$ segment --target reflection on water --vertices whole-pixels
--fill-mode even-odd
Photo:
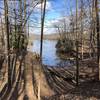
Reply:
[[[56,49],[55,46],[57,42],[58,41],[52,40],[44,40],[43,43],[43,63],[47,65],[53,66],[57,66],[61,65],[61,66],[65,65],[69,65],[71,63],[69,61],[63,60],[58,57],[56,53]],[[32,51],[35,52],[40,53],[40,41],[38,40],[34,40],[33,42],[33,46]]]

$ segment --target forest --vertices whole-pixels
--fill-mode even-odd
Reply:
[[[100,0],[0,0],[0,100],[100,100]],[[57,41],[53,50],[56,50],[56,54],[60,60],[59,62],[59,66],[55,65],[51,65],[52,61],[51,60],[50,65],[44,63],[44,53],[46,52],[44,48],[44,36],[50,38],[46,40],[49,41],[51,45],[52,38]],[[34,48],[34,35],[39,36],[39,53],[32,51],[32,48]],[[49,53],[45,54],[49,56],[47,56],[50,61],[54,56],[49,54],[53,54],[52,48],[48,46],[46,49],[50,49]],[[67,64],[60,63],[61,59],[65,62],[67,62]],[[58,13],[60,10],[60,16]],[[45,30],[47,30],[46,33],[45,35]],[[62,2],[64,4],[61,6]],[[50,14],[51,9],[52,13]]]

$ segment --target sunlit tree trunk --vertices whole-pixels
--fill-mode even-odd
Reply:
[[[22,14],[22,9],[23,11],[22,6],[22,0],[19,1],[20,11],[20,27],[18,35],[18,48],[21,48],[19,47],[20,43],[20,40],[21,36],[20,36],[22,33],[22,17],[23,19]]]
[[[84,26],[83,21],[83,0],[81,0],[81,59],[83,59],[83,24]]]
[[[5,46],[4,37],[4,30],[3,26],[2,17],[1,18],[1,25],[2,35],[1,39],[2,43],[2,47],[4,51],[4,44]]]
[[[9,26],[8,13],[8,0],[4,0],[4,4],[5,14],[5,28],[6,26],[5,30],[6,28],[7,40],[7,55],[8,65],[7,63],[8,67],[7,65],[8,69],[8,88],[11,88],[11,75],[10,62],[10,53],[9,55],[10,50],[9,37]]]
[[[17,17],[16,10],[16,0],[14,0],[14,4],[15,8],[14,7],[14,12],[15,20],[14,18],[15,24],[14,26],[15,30],[15,41],[17,39],[16,34],[17,36],[17,25],[16,27],[17,23],[17,20],[16,15]]]
[[[26,20],[26,0],[24,0],[24,20]],[[24,33],[27,37],[26,30],[26,23],[24,29]]]
[[[78,46],[79,42],[78,37],[79,36],[78,31],[78,24],[77,26],[78,22],[77,24],[78,20],[77,17],[78,19],[78,0],[76,0],[76,84],[78,87],[79,81],[79,65],[78,52]]]

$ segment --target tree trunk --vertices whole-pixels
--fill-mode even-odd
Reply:
[[[78,38],[77,25],[77,21],[78,13],[77,15],[78,9],[78,0],[76,0],[76,84],[78,87],[79,81],[79,65],[78,52],[78,45],[79,43]]]
[[[44,25],[45,18],[46,4],[46,0],[44,0],[43,11],[42,13],[42,5],[43,1],[41,0],[41,39],[40,52],[40,62],[42,67],[42,55],[43,43],[43,39]],[[41,86],[40,88],[41,80],[41,71],[42,71],[40,67],[39,74],[40,72],[39,77],[38,91],[38,100],[40,100],[40,90]]]
[[[8,13],[8,0],[4,0],[4,4],[5,14],[5,28],[6,26],[5,30],[6,28],[7,40],[7,54],[8,58],[7,56],[8,65],[7,63],[8,67],[7,65],[8,69],[8,88],[11,88],[11,74],[10,61],[10,57],[9,53],[10,49],[9,38],[9,26]]]
[[[99,16],[98,3],[100,1],[96,0],[95,1],[95,5],[96,17],[96,26],[97,38],[97,60],[99,71],[99,82],[100,80],[100,32],[99,34],[100,30],[99,27],[100,29],[99,22]]]

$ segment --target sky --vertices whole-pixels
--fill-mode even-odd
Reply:
[[[75,7],[75,0],[47,0],[46,11],[45,19],[44,30],[44,34],[50,34],[57,33],[57,30],[54,26],[55,24],[59,24],[59,21],[66,17],[66,18],[69,24],[69,21],[68,20],[71,13],[70,12],[70,7],[71,5],[73,10]],[[40,17],[40,13],[39,8],[42,6],[38,5],[35,9],[34,11],[36,12],[32,15],[34,16],[31,16],[31,18],[33,21],[35,17],[36,20],[37,18],[39,23],[37,24],[32,23],[32,20],[31,23],[30,22],[31,26],[35,26],[34,27],[30,27],[30,33],[40,34],[40,29],[36,27],[40,27],[40,19],[39,21]]]
[[[72,9],[75,9],[75,0],[47,0],[46,11],[45,19],[44,28],[44,34],[51,34],[56,33],[57,29],[54,28],[54,25],[59,24],[59,22],[63,21],[62,20],[63,18],[64,20],[64,17],[69,24],[69,17],[71,13],[70,12],[70,8],[72,5]],[[32,14],[31,13],[29,24],[30,22],[30,33],[33,34],[40,34],[40,29],[41,17],[40,13],[41,15],[40,9],[41,5],[39,3],[39,6],[38,4],[36,8],[35,6],[35,8]],[[0,7],[4,6],[3,5],[1,2],[3,1],[1,0],[0,1]]]

